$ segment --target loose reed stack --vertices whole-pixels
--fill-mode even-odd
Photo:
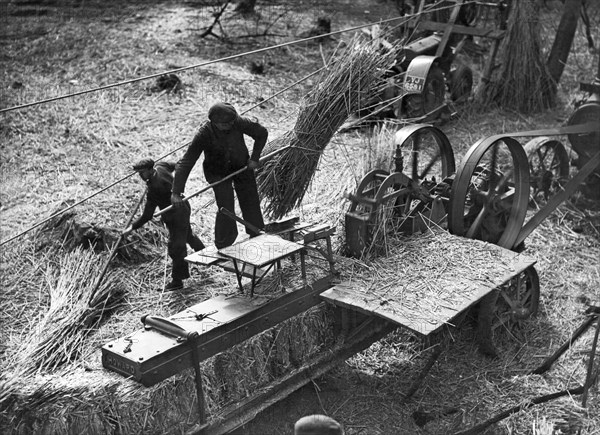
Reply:
[[[369,99],[381,92],[384,84],[382,77],[394,58],[394,49],[382,53],[375,42],[361,42],[357,39],[353,41],[340,57],[334,60],[324,74],[319,85],[306,96],[293,130],[268,144],[265,154],[287,146],[292,146],[266,163],[258,174],[259,189],[265,199],[265,213],[274,219],[280,219],[301,203],[316,170],[322,153],[334,134],[350,115],[364,106]]]
[[[71,361],[81,353],[88,335],[107,310],[109,310],[119,303],[123,295],[120,284],[114,274],[107,274],[99,287],[97,281],[104,263],[93,251],[77,248],[62,258],[58,267],[49,267],[46,279],[48,284],[50,297],[50,307],[23,344],[17,355],[15,362],[18,371],[31,372],[52,372],[62,365]]]
[[[541,47],[541,33],[539,18],[540,5],[534,0],[526,0],[513,3],[512,11],[507,24],[507,34],[502,46],[501,55],[503,64],[489,86],[488,93],[488,101],[495,101],[500,107],[526,113],[537,112],[551,107],[555,104],[556,96],[556,89],[547,69],[544,56]]]

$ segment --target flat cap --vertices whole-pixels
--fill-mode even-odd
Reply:
[[[153,159],[149,158],[145,158],[135,163],[137,164],[133,165],[133,170],[138,171],[145,169],[151,169],[154,167],[154,163]]]
[[[343,435],[344,432],[340,424],[335,420],[327,416],[318,414],[303,417],[296,422],[294,428],[294,435]]]
[[[231,104],[227,103],[219,102],[210,107],[208,113],[208,117],[210,121],[220,123],[226,123],[235,120],[238,115],[236,110]]]

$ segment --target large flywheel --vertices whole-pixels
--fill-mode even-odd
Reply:
[[[530,192],[528,156],[519,142],[509,137],[494,136],[478,141],[466,154],[457,172],[451,189],[448,225],[450,232],[462,236],[487,241],[508,249],[513,249],[525,220]],[[503,325],[507,329],[511,329],[537,313],[540,292],[538,275],[533,266],[531,266],[501,287],[495,310],[495,326]],[[544,142],[537,142],[530,147],[539,150],[544,148]]]
[[[527,156],[520,143],[509,137],[494,136],[478,141],[466,154],[452,184],[448,221],[449,230],[454,234],[469,238],[473,238],[493,243],[508,249],[513,248],[525,219],[529,197],[529,170]]]

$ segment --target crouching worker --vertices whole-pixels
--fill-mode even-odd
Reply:
[[[187,243],[195,252],[205,248],[201,240],[194,235],[190,223],[191,208],[187,201],[182,206],[164,213],[161,217],[169,232],[168,253],[172,260],[172,281],[165,286],[165,291],[179,290],[183,288],[183,280],[189,278],[189,268],[185,258],[187,254]],[[141,227],[153,218],[156,207],[162,210],[171,205],[171,194],[175,164],[166,162],[159,162],[155,164],[152,159],[146,158],[135,164],[133,168],[147,184],[147,194],[145,206],[142,215],[122,232],[124,236]]]

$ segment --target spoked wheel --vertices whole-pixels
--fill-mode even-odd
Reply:
[[[494,328],[502,326],[508,330],[512,330],[522,327],[524,322],[528,319],[537,314],[538,310],[540,294],[539,277],[534,267],[531,266],[500,288],[500,292],[496,306],[496,319],[494,323]]]
[[[438,66],[433,65],[428,72],[423,89],[422,93],[418,94],[410,94],[405,97],[406,105],[406,111],[409,118],[416,118],[421,117],[438,108],[444,103],[445,91],[445,81],[443,71]]]
[[[480,141],[471,147],[465,156],[452,184],[448,219],[449,230],[454,234],[469,238],[473,238],[493,243],[508,249],[512,249],[522,227],[526,215],[529,196],[529,171],[526,154],[519,142],[509,137],[494,136]]]
[[[438,183],[455,172],[455,161],[452,148],[447,137],[441,130],[426,124],[417,124],[400,129],[395,135],[395,143],[402,150],[403,160],[402,172],[412,179],[420,184]]]
[[[413,190],[418,192],[410,198],[410,202],[402,204],[404,217],[414,216],[418,213],[423,213],[432,206],[425,201],[425,196],[432,196],[438,193],[447,198],[448,194],[443,180],[455,172],[455,161],[453,152],[448,138],[441,130],[426,124],[418,124],[406,127],[398,131],[395,136],[395,145],[401,149],[403,159],[401,171],[413,181]]]
[[[546,201],[552,196],[561,191],[568,180],[569,176],[569,159],[567,151],[561,142],[547,137],[538,137],[528,142],[524,147],[528,158],[530,170],[531,200],[532,204],[538,204]]]

